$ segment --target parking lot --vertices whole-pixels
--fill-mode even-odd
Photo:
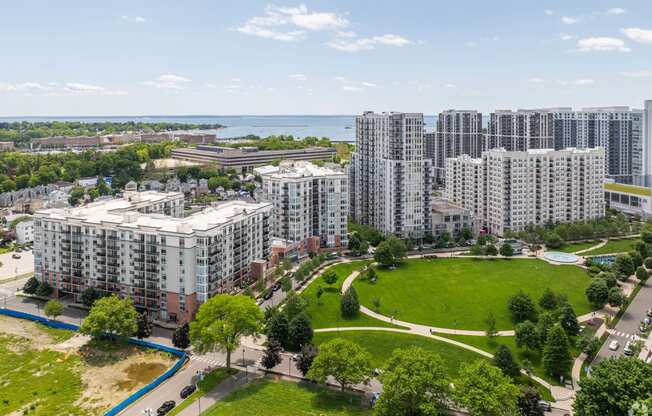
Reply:
[[[16,276],[34,272],[34,265],[33,254],[31,250],[27,251],[23,251],[19,253],[12,252],[0,254],[0,261],[2,264],[0,267],[0,281]],[[17,259],[12,257],[15,253],[21,257]]]

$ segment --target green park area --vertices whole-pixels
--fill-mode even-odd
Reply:
[[[619,239],[609,240],[606,245],[599,248],[582,253],[583,256],[599,255],[604,254],[610,254],[628,252],[634,249],[634,244],[641,239],[637,237],[635,238]]]
[[[204,414],[208,416],[239,416],[244,415],[267,416],[370,416],[371,412],[361,396],[337,391],[310,384],[265,379],[255,381],[234,392],[207,410]]]
[[[377,320],[360,313],[355,318],[346,318],[341,315],[340,306],[341,295],[340,290],[344,281],[353,271],[360,270],[368,265],[369,261],[354,261],[347,263],[341,263],[329,268],[335,272],[337,276],[335,283],[329,285],[320,277],[315,280],[302,292],[302,296],[308,300],[308,307],[307,312],[311,319],[312,325],[314,329],[323,328],[368,326],[395,327],[396,326]],[[318,300],[317,295],[320,286],[324,292]]]
[[[591,241],[574,243],[567,243],[562,247],[558,249],[552,250],[549,251],[559,251],[569,253],[573,253],[591,248],[601,243],[601,240],[595,240]]]
[[[375,283],[359,278],[353,283],[362,304],[383,314],[403,321],[439,327],[457,329],[485,330],[487,317],[492,313],[495,318],[498,330],[514,328],[508,308],[508,299],[522,290],[532,298],[537,300],[547,288],[566,297],[578,316],[590,312],[591,308],[585,296],[585,290],[590,280],[590,276],[577,266],[555,266],[538,259],[494,259],[450,258],[446,259],[418,259],[408,260],[394,270],[377,268],[378,279]]]

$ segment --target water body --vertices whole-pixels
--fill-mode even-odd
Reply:
[[[0,117],[0,121],[10,122],[17,121],[68,121],[91,122],[124,122],[128,121],[149,122],[166,122],[208,124],[220,124],[227,127],[221,129],[207,131],[216,134],[218,138],[232,138],[245,136],[250,134],[265,137],[271,135],[290,135],[301,138],[309,136],[327,137],[334,141],[355,142],[355,115],[317,116],[294,115],[290,116],[206,116],[199,115],[195,116],[126,116],[104,117],[24,117],[6,118]],[[435,115],[425,116],[426,131],[434,131],[436,120]]]

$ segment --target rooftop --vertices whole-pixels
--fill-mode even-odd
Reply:
[[[283,162],[277,167],[268,165],[258,168],[257,172],[263,176],[279,179],[285,178],[289,179],[305,177],[316,177],[338,175],[346,175],[341,171],[325,166],[322,167],[306,161],[298,161],[294,162]]]
[[[604,190],[631,194],[641,196],[645,196],[649,197],[652,196],[652,189],[644,187],[639,186],[616,183],[604,183]]]

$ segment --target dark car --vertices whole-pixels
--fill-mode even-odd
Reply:
[[[188,397],[190,395],[196,390],[196,386],[194,385],[188,385],[181,390],[180,395],[181,398],[184,399]]]
[[[279,282],[277,282],[273,285],[272,290],[275,292],[279,290],[280,288],[281,290],[281,283]]]
[[[268,289],[268,291],[267,289],[263,295],[263,299],[267,300],[271,299],[273,295],[273,291]]]
[[[172,400],[163,403],[157,410],[157,416],[161,416],[166,414],[172,410],[175,406],[176,402]]]

